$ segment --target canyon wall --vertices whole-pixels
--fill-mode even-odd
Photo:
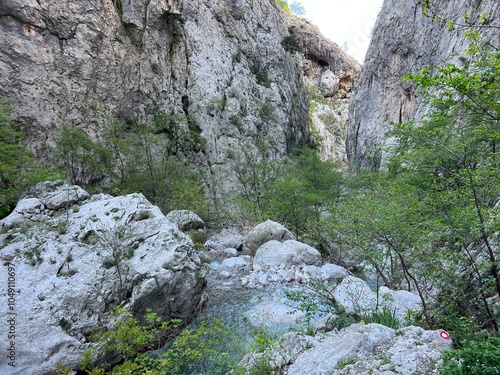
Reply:
[[[470,25],[479,25],[481,15],[486,12],[488,21],[497,27],[484,28],[483,32],[492,41],[493,45],[499,46],[498,18],[500,20],[500,5],[498,1],[490,0],[445,0],[431,1],[431,10],[427,17],[422,16],[423,9],[420,1],[385,0],[377,20],[360,79],[350,104],[347,143],[347,151],[348,159],[359,167],[377,168],[386,156],[384,148],[393,142],[387,135],[387,124],[394,122],[399,123],[413,119],[420,121],[426,112],[422,99],[409,82],[403,82],[403,74],[408,73],[416,73],[425,66],[438,66],[448,62],[462,64],[467,62],[460,53],[469,45],[464,33]],[[442,20],[455,20],[455,29],[451,29],[444,22],[436,22],[433,15],[438,15]],[[463,17],[465,13],[469,14],[466,22]]]

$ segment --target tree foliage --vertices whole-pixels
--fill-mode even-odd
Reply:
[[[57,173],[38,164],[33,155],[22,142],[23,133],[19,124],[11,119],[12,106],[5,100],[0,97],[0,219],[8,214],[12,209],[19,197],[26,188],[40,181],[51,179],[56,179],[60,177]]]
[[[341,172],[333,164],[321,160],[315,150],[307,148],[295,149],[294,153],[278,162],[272,162],[268,160],[258,161],[252,158],[250,154],[245,154],[237,171],[239,181],[242,185],[242,190],[236,202],[241,212],[247,212],[258,221],[267,218],[279,221],[294,231],[297,238],[312,237],[317,240],[320,235],[319,224],[323,216],[328,214],[331,206],[335,205],[341,194],[343,179]]]
[[[91,189],[108,191],[117,194],[141,192],[154,204],[159,206],[165,212],[175,209],[191,209],[202,215],[208,210],[205,200],[200,175],[188,163],[189,156],[199,150],[204,145],[195,125],[185,116],[161,113],[157,116],[153,124],[137,124],[132,128],[117,122],[108,124],[104,128],[102,140],[92,139],[83,129],[61,125],[56,138],[56,145],[53,155],[53,163],[60,168],[71,182]]]
[[[84,186],[93,185],[102,185],[112,172],[111,159],[111,154],[102,142],[95,141],[80,128],[72,127],[63,124],[59,129],[56,138],[56,147],[53,156],[53,160],[54,164],[58,165],[67,176],[71,183]]]
[[[88,374],[139,375],[157,375],[161,374],[174,375],[204,374],[219,375],[224,375],[237,366],[237,362],[244,352],[244,343],[231,328],[216,319],[205,320],[181,330],[183,321],[176,319],[165,320],[149,309],[145,316],[143,324],[128,311],[118,306],[111,316],[112,324],[109,330],[100,330],[93,338],[98,343],[97,348],[86,352],[83,358],[83,368]],[[115,367],[108,364],[97,366],[93,365],[100,357],[118,354],[120,361]]]

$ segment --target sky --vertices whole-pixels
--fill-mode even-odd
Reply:
[[[384,0],[299,0],[306,10],[304,17],[320,28],[323,35],[336,43],[341,47],[346,48],[347,53],[362,63],[368,47],[371,33],[378,13]]]

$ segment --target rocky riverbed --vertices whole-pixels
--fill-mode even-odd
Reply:
[[[408,291],[392,291],[385,287],[375,291],[364,281],[339,265],[323,262],[321,254],[315,248],[296,240],[290,231],[278,223],[269,220],[258,225],[246,234],[227,228],[211,234],[200,251],[195,250],[192,241],[181,229],[204,231],[204,223],[196,214],[184,211],[173,212],[166,217],[140,194],[116,197],[100,194],[92,196],[80,187],[57,182],[39,184],[28,192],[11,215],[1,221],[0,254],[4,262],[3,271],[15,270],[15,279],[4,286],[2,306],[12,306],[16,321],[13,325],[16,341],[12,351],[16,367],[2,364],[1,374],[49,374],[59,359],[78,369],[83,350],[91,346],[89,339],[92,332],[106,321],[114,306],[122,305],[141,317],[148,307],[163,316],[179,316],[186,319],[216,317],[228,325],[250,330],[261,327],[273,333],[274,343],[264,353],[247,355],[242,361],[249,367],[263,354],[275,370],[287,374],[385,374],[436,373],[441,363],[441,351],[451,347],[451,339],[442,331],[428,331],[412,326],[397,330],[377,324],[355,324],[341,330],[335,328],[336,313],[325,315],[318,311],[309,321],[296,303],[288,298],[285,290],[308,291],[312,281],[328,287],[338,304],[349,313],[364,315],[383,308],[392,311],[401,323],[407,314],[421,309],[418,296]],[[4,307],[0,313],[4,322],[12,315]],[[4,339],[2,351],[9,350]],[[9,290],[13,291],[10,305]]]

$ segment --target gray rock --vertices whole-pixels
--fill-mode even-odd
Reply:
[[[297,358],[288,370],[287,375],[301,375],[305,374],[316,375],[336,374],[337,368],[339,362],[357,358],[367,353],[372,351],[374,347],[388,342],[394,337],[395,333],[391,328],[376,324],[368,325],[354,325],[338,333],[328,332],[324,337],[324,341],[320,342],[312,349],[307,350]]]
[[[16,207],[10,215],[0,221],[0,227],[12,228],[20,225],[25,222],[35,222],[48,219],[48,210],[70,209],[74,205],[83,201],[89,198],[89,193],[78,186],[73,186],[66,184],[61,181],[43,182],[36,185],[29,189],[18,202]]]
[[[347,142],[347,154],[350,161],[365,167],[377,167],[380,161],[386,158],[387,154],[384,150],[394,142],[387,134],[388,129],[387,124],[393,121],[397,123],[414,119],[419,122],[428,111],[428,107],[419,92],[407,82],[403,82],[402,76],[407,73],[416,73],[425,66],[441,65],[451,58],[458,64],[462,64],[455,54],[468,47],[470,42],[464,33],[449,29],[445,22],[434,22],[433,17],[422,17],[422,2],[388,0],[384,2],[375,25],[359,83],[350,103]],[[478,20],[481,14],[486,13],[491,20],[500,20],[500,9],[496,0],[481,1],[480,5],[474,1],[446,0],[432,1],[433,10],[444,20],[459,20],[466,13],[470,20]],[[496,28],[485,28],[482,33],[482,37],[490,40],[491,45],[496,46],[500,44],[500,34]]]
[[[293,361],[298,355],[306,349],[315,345],[316,340],[312,337],[300,332],[290,332],[285,334],[269,349],[262,353],[253,353],[245,356],[242,360],[240,364],[244,366],[248,369],[254,367],[259,360],[263,359],[270,364],[273,369],[280,370],[286,368],[286,365]]]
[[[64,208],[66,209],[71,208],[71,206],[89,198],[89,193],[80,187],[75,185],[69,185],[60,181],[53,182],[43,182],[36,185],[27,191],[24,195],[25,198],[29,198],[34,197],[42,203],[44,207],[50,210],[56,210]]]
[[[399,374],[412,375],[438,373],[442,364],[441,351],[451,348],[451,340],[442,339],[439,331],[426,331],[419,327],[408,327],[398,331],[378,324],[356,324],[337,332],[329,332],[325,334],[316,335],[313,342],[313,347],[298,355],[285,373],[289,375],[300,375],[304,374],[319,375],[331,374],[335,375],[376,374]],[[348,361],[352,364],[338,366]]]
[[[204,139],[203,153],[191,149],[192,157],[205,166],[211,165],[217,191],[223,191],[236,180],[234,164],[227,156],[227,151],[243,147],[263,157],[256,144],[257,135],[273,149],[276,158],[284,157],[289,147],[307,143],[309,136],[307,117],[307,91],[303,85],[299,60],[279,45],[288,32],[283,12],[271,2],[262,0],[226,4],[222,2],[166,0],[151,1],[131,0],[92,3],[24,0],[2,1],[0,27],[0,97],[9,98],[14,107],[13,117],[26,129],[29,144],[39,157],[47,157],[48,150],[54,143],[56,124],[81,125],[93,137],[98,138],[103,124],[115,121],[126,123],[152,122],[158,111],[190,117],[191,124]],[[256,115],[264,103],[271,103],[275,121],[264,121]],[[191,130],[185,122],[182,131]]]
[[[220,267],[225,268],[245,267],[245,266],[249,265],[251,260],[249,256],[243,256],[241,257],[233,257],[224,259],[221,263]]]
[[[287,246],[285,244],[275,240],[272,240],[265,243],[259,247],[255,254],[254,263],[267,266],[279,266],[283,264],[287,267],[294,265],[302,264],[301,263],[294,250]]]
[[[331,70],[327,69],[322,73],[319,86],[323,95],[326,97],[330,97],[335,95],[338,92],[340,80]]]
[[[166,215],[167,219],[173,222],[180,230],[184,231],[192,229],[205,229],[205,224],[199,216],[193,212],[188,210],[175,210],[170,212]]]
[[[205,242],[204,247],[218,251],[223,251],[228,248],[232,248],[237,250],[241,250],[245,241],[244,236],[238,233],[234,230],[224,228],[218,233],[209,237]]]
[[[292,254],[293,254],[297,257],[301,264],[312,265],[316,264],[321,261],[321,253],[314,248],[304,243],[298,241],[292,240],[287,240],[282,243],[290,249]]]
[[[405,290],[393,291],[383,285],[379,290],[379,294],[382,301],[381,305],[386,308],[390,311],[395,313],[396,318],[401,322],[404,322],[404,320],[407,316],[409,312],[420,312],[422,309],[421,301],[418,295],[414,293]]]
[[[375,293],[370,288],[366,282],[353,276],[347,276],[342,281],[334,290],[333,294],[337,302],[347,310],[347,311],[359,314],[369,314],[375,310],[377,298]]]
[[[238,252],[237,249],[233,248],[226,248],[224,251],[224,255],[231,257],[236,257],[238,256]]]
[[[271,220],[268,220],[264,222],[259,224],[250,231],[246,236],[247,242],[248,247],[253,251],[257,250],[260,246],[269,241],[273,240],[281,242],[288,240],[295,239],[290,231],[280,224]]]
[[[114,306],[123,305],[141,318],[149,307],[163,317],[173,316],[193,318],[200,306],[205,281],[199,275],[200,261],[190,239],[177,229],[161,212],[157,207],[152,205],[140,194],[116,197],[103,195],[80,203],[79,210],[68,210],[62,215],[55,215],[51,209],[46,219],[34,223],[30,207],[39,207],[34,198],[45,204],[57,200],[40,190],[40,196],[30,198],[20,212],[26,213],[25,223],[30,225],[27,230],[17,233],[14,242],[5,242],[6,237],[2,237],[0,256],[8,260],[15,270],[15,309],[18,319],[16,327],[17,357],[16,370],[7,367],[4,360],[0,366],[1,374],[44,374],[53,371],[58,360],[78,369],[82,351],[89,347],[88,334],[105,323]],[[77,192],[80,198],[84,196],[79,188],[69,187],[69,191]],[[0,310],[0,318],[6,322],[7,309]]]
[[[312,278],[318,279],[321,278],[321,268],[317,266],[311,265],[307,265],[302,268],[302,272],[307,275],[310,275],[311,279]]]
[[[328,280],[326,281],[337,279],[342,279],[348,276],[349,272],[344,268],[340,266],[334,264],[326,263],[328,264],[324,264],[321,268],[321,278],[324,280]]]
[[[315,323],[313,328],[315,333],[324,333],[332,331],[335,327],[335,322],[337,318],[336,316],[330,313],[328,313],[328,314],[324,316]]]

